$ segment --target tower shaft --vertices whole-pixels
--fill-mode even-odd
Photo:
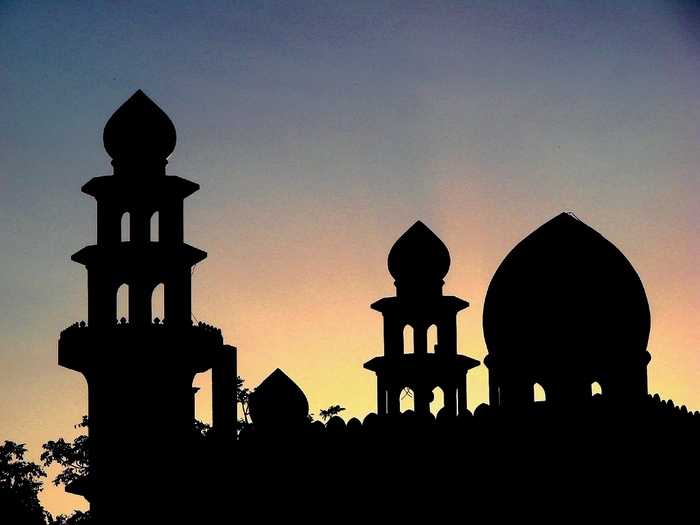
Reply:
[[[175,147],[175,131],[169,118],[139,90],[114,114],[105,127],[104,146],[113,159],[114,175],[93,178],[81,190],[97,200],[97,242],[72,255],[72,260],[86,266],[88,286],[88,323],[77,323],[62,332],[59,341],[59,365],[83,373],[88,385],[90,475],[80,491],[91,503],[91,523],[113,523],[114,516],[139,516],[139,522],[188,522],[194,515],[198,502],[192,499],[197,484],[197,448],[203,437],[194,430],[194,375],[209,370],[218,362],[229,368],[233,361],[233,379],[224,370],[217,375],[235,382],[235,348],[225,345],[220,330],[203,323],[191,324],[191,268],[206,257],[206,253],[184,242],[184,199],[199,189],[197,184],[165,173],[166,158]],[[154,318],[152,302],[155,288],[163,285],[163,319]],[[119,288],[126,287],[128,305],[122,318],[117,320]],[[216,405],[229,411],[235,421],[235,400],[226,402],[219,397]],[[222,430],[233,426],[222,416]],[[231,396],[230,390],[222,387],[213,390]]]

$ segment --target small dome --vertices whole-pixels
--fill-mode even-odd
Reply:
[[[541,226],[520,242],[505,258],[497,270],[488,288],[484,303],[483,320],[484,334],[489,353],[499,362],[510,367],[533,367],[539,371],[551,368],[588,370],[592,373],[605,369],[625,369],[627,364],[645,358],[651,323],[649,304],[640,278],[626,257],[607,239],[569,213],[562,213]]]
[[[282,371],[278,368],[273,372],[251,393],[249,404],[250,414],[256,429],[263,432],[273,429],[295,428],[308,422],[308,415],[309,405],[306,396],[299,386]]]
[[[118,108],[105,125],[103,136],[104,148],[113,160],[113,164],[158,163],[166,164],[176,145],[176,131],[172,122],[165,112],[141,91],[137,90],[122,106]]]
[[[449,270],[451,260],[448,249],[439,237],[420,221],[412,225],[394,244],[388,255],[388,268],[390,273],[394,278],[398,286],[405,283],[410,284],[432,283],[437,281],[441,283]]]

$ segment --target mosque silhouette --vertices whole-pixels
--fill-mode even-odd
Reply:
[[[314,505],[327,509],[331,519],[395,520],[452,519],[467,512],[476,517],[510,516],[569,519],[612,512],[647,515],[658,501],[695,495],[698,464],[694,448],[700,433],[700,414],[648,394],[647,373],[651,313],[642,282],[627,258],[610,242],[571,213],[561,213],[534,231],[511,250],[495,273],[484,300],[483,324],[488,353],[483,363],[489,370],[489,404],[481,404],[472,414],[467,408],[467,373],[481,363],[457,352],[457,314],[470,303],[441,291],[451,263],[448,248],[423,222],[415,222],[396,242],[387,256],[397,295],[378,300],[370,307],[383,315],[384,352],[363,365],[377,378],[377,411],[360,420],[332,417],[327,424],[309,421],[309,404],[303,391],[278,368],[250,396],[249,410],[254,426],[237,432],[236,348],[226,344],[219,328],[191,321],[191,268],[208,254],[184,242],[183,200],[200,188],[196,183],[165,173],[167,159],[176,146],[176,131],[169,117],[139,89],[111,116],[104,129],[104,147],[112,159],[113,175],[93,178],[81,189],[97,201],[97,241],[71,256],[87,269],[88,319],[64,329],[58,343],[58,365],[83,373],[88,385],[90,473],[67,488],[89,499],[92,523],[114,523],[115,515],[128,516],[132,523],[217,523],[247,519],[308,518]],[[205,436],[194,428],[194,375],[212,369],[212,428]],[[164,288],[164,319],[152,318],[152,294],[159,284]],[[117,319],[117,293],[127,285],[129,318]],[[435,388],[442,390],[444,405],[435,417],[430,410]],[[401,397],[410,388],[414,409],[401,412]],[[429,349],[427,332],[434,326],[438,343]],[[406,326],[413,335],[412,352],[407,352]],[[148,423],[135,422],[140,410],[148,412]],[[546,401],[535,401],[535,389],[545,392]]]

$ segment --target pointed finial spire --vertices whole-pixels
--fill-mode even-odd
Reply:
[[[147,96],[139,89],[121,106],[114,113],[105,125],[103,136],[104,148],[111,157],[116,175],[127,171],[140,173],[147,172],[164,174],[168,158],[174,150],[177,140],[175,127],[169,117]]]

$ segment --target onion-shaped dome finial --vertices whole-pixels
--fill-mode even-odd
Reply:
[[[112,164],[115,169],[115,174],[123,168],[138,168],[140,172],[144,168],[162,168],[165,174],[164,168],[175,147],[177,138],[175,128],[172,122],[165,112],[140,90],[137,90],[123,105],[119,107],[106,123],[103,134],[103,143],[106,151],[113,160]]]
[[[441,290],[444,278],[448,273],[451,261],[448,249],[439,237],[420,221],[416,221],[395,243],[388,254],[388,268],[396,283],[397,289],[410,291]]]

